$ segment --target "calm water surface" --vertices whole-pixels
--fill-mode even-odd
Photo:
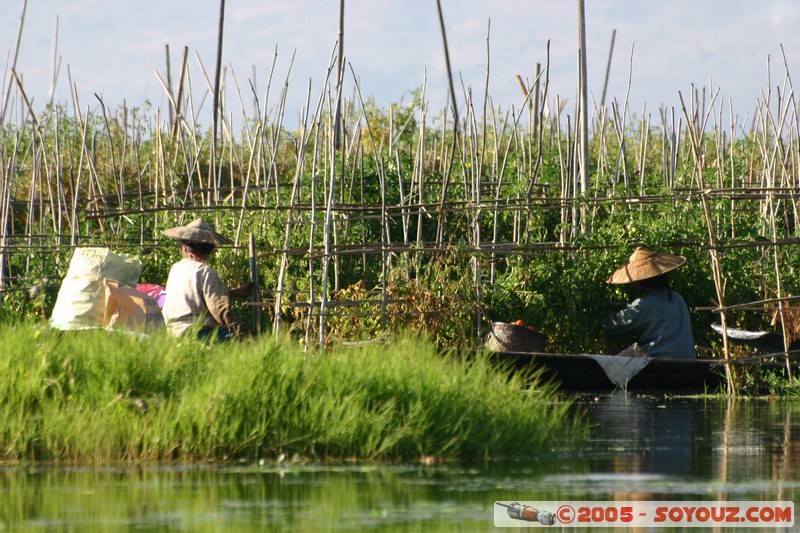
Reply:
[[[546,457],[520,457],[518,464],[492,465],[297,466],[245,465],[236,467],[178,466],[91,469],[87,468],[17,467],[0,470],[0,531],[290,531],[303,532],[342,531],[457,532],[518,530],[494,528],[494,501],[660,500],[683,501],[800,501],[800,402],[753,400],[709,400],[644,398],[618,393],[606,396],[580,398],[577,406],[593,424],[593,441],[587,449],[562,451]]]

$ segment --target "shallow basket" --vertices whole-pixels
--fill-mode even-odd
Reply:
[[[501,352],[532,352],[539,353],[544,352],[546,346],[547,338],[544,334],[530,329],[526,327],[502,322],[494,322],[490,324],[490,328],[486,338],[485,345],[490,351]]]

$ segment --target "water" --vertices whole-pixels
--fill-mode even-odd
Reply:
[[[580,398],[577,404],[594,426],[591,447],[580,451],[561,451],[548,457],[522,457],[513,465],[378,465],[309,466],[243,465],[239,466],[177,465],[100,468],[8,467],[0,471],[0,531],[199,531],[319,531],[428,532],[517,531],[493,527],[495,501],[657,500],[682,501],[800,501],[800,402],[753,400],[706,400],[647,398],[620,394]]]

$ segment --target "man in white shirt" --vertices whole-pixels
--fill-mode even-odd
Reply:
[[[249,328],[232,308],[231,299],[249,296],[252,288],[252,281],[236,289],[229,289],[221,280],[215,270],[206,263],[218,244],[231,244],[231,241],[215,232],[209,224],[200,218],[187,225],[169,229],[163,232],[165,236],[181,241],[182,259],[171,267],[165,290],[166,295],[162,312],[166,325],[173,336],[179,337],[191,330],[196,330],[199,339],[214,338],[219,341],[251,333]]]

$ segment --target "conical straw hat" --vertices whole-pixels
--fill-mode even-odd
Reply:
[[[199,243],[205,243],[214,245],[225,244],[232,244],[232,241],[216,232],[211,225],[202,219],[198,219],[185,226],[180,226],[169,229],[162,232],[163,235],[176,240]]]
[[[625,263],[623,264],[611,275],[607,281],[612,284],[624,284],[656,277],[666,273],[684,264],[685,258],[681,256],[664,253],[650,251],[642,248],[637,248]]]

